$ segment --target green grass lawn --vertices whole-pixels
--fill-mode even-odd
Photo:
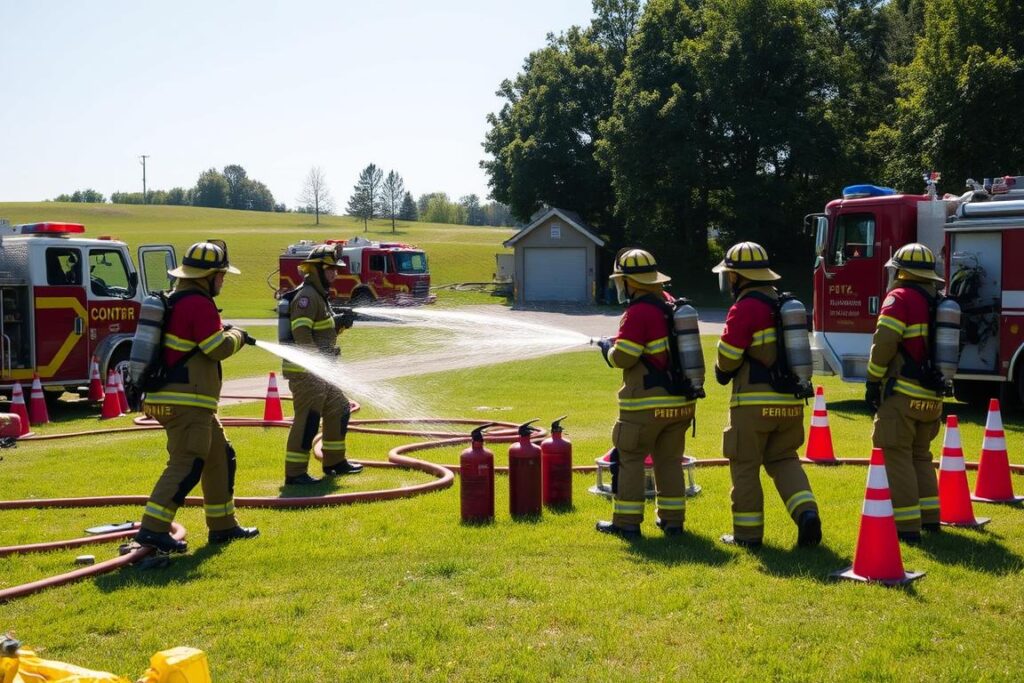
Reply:
[[[190,207],[55,203],[0,203],[0,216],[15,224],[45,221],[62,221],[82,223],[86,226],[86,236],[111,235],[126,242],[133,254],[140,244],[169,243],[175,246],[179,261],[189,244],[211,238],[227,240],[231,262],[243,272],[238,276],[230,276],[218,301],[227,317],[269,317],[274,309],[273,290],[266,281],[277,270],[278,256],[285,247],[299,240],[348,239],[357,235],[375,240],[408,242],[423,248],[428,256],[433,286],[464,282],[489,282],[496,269],[495,253],[509,253],[501,244],[516,231],[506,228],[477,227],[411,222],[399,223],[393,235],[390,221],[372,221],[366,234],[361,221],[349,217],[323,216],[317,227],[312,216],[305,214],[254,212]],[[441,291],[437,301],[442,306],[505,301],[484,293],[464,291]],[[269,279],[276,289],[276,276]]]
[[[649,506],[642,541],[633,544],[595,533],[593,522],[610,514],[610,502],[587,493],[593,475],[576,475],[573,510],[515,523],[508,515],[507,478],[497,477],[497,522],[485,527],[460,525],[458,488],[400,501],[295,511],[239,510],[240,520],[262,528],[259,540],[208,548],[200,510],[184,509],[177,518],[190,530],[191,550],[164,570],[127,570],[0,605],[0,628],[9,629],[45,656],[129,676],[144,670],[151,652],[181,644],[207,650],[216,681],[453,680],[877,680],[1009,680],[1017,677],[1024,632],[1020,617],[1024,604],[1024,509],[977,505],[976,514],[994,517],[987,533],[953,530],[902,552],[906,566],[928,574],[907,590],[828,581],[827,574],[851,562],[867,470],[847,466],[808,468],[824,519],[825,544],[814,550],[792,550],[796,531],[766,480],[766,547],[756,555],[724,546],[716,539],[730,528],[728,472],[723,468],[697,470],[703,493],[688,503],[686,536],[669,540],[658,535]],[[620,376],[591,351],[405,379],[399,383],[425,412],[439,417],[548,421],[564,413],[577,464],[588,464],[607,449]],[[164,462],[161,432],[31,443],[0,453],[3,498],[148,493]],[[0,511],[0,545],[73,537],[92,524],[138,518],[139,508]],[[238,495],[277,495],[283,470],[284,429],[228,428],[239,455]],[[860,403],[862,388],[823,377],[838,456],[869,456],[870,418]],[[73,556],[88,551],[103,560],[116,552],[112,546],[0,559],[0,587],[70,569]],[[719,457],[728,393],[712,381],[686,452],[701,458]],[[323,487],[323,491],[353,491],[428,480],[427,475],[399,470],[373,470]],[[950,402],[948,409],[960,415],[967,459],[978,458],[985,412]],[[383,460],[390,448],[413,439],[355,433],[349,439],[352,457]],[[349,358],[381,351],[378,331],[356,328],[344,344]],[[264,372],[262,354],[247,352],[225,362],[227,376]],[[1011,461],[1024,461],[1024,421],[1006,413]],[[61,424],[41,428],[41,432],[101,426],[69,404]],[[457,462],[461,445],[424,453],[435,462]],[[260,415],[261,403],[227,407],[225,415]],[[507,444],[492,444],[498,464],[507,462]],[[380,416],[370,405],[354,418]]]

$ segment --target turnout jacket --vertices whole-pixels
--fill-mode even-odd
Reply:
[[[724,328],[718,344],[716,365],[720,370],[733,376],[730,407],[753,405],[803,405],[803,400],[792,395],[776,392],[769,383],[768,370],[778,360],[779,348],[774,310],[770,304],[751,295],[757,292],[777,302],[778,292],[771,285],[749,287],[743,290],[728,311]]]
[[[292,297],[289,311],[291,331],[296,345],[307,350],[318,350],[328,356],[337,355],[337,338],[340,332],[336,327],[335,320],[331,310],[326,292],[315,275],[305,275],[302,287]],[[306,369],[294,363],[283,360],[283,373],[286,378],[293,379],[305,376]]]
[[[612,366],[623,370],[623,384],[618,393],[620,411],[628,411],[687,406],[696,402],[683,396],[672,395],[664,386],[646,387],[645,379],[651,374],[648,365],[662,372],[671,366],[669,339],[670,330],[663,311],[655,303],[634,299],[620,319],[619,329],[607,357]],[[658,292],[653,296],[663,296],[667,302],[673,302],[672,296],[664,292]]]
[[[243,344],[243,334],[240,330],[224,329],[218,310],[208,290],[205,280],[189,279],[177,279],[172,294],[183,292],[197,292],[182,297],[175,302],[165,326],[161,361],[170,369],[187,354],[192,353],[184,365],[171,373],[169,382],[158,391],[147,393],[145,400],[147,404],[179,405],[203,408],[216,411],[222,385],[221,361],[237,352]]]
[[[939,393],[922,387],[919,378],[915,377],[914,365],[919,366],[926,358],[929,352],[928,346],[930,317],[929,302],[926,296],[918,287],[932,297],[937,295],[935,286],[929,282],[913,282],[914,287],[909,287],[906,280],[897,280],[883,302],[872,341],[868,364],[868,381],[892,381],[891,390],[912,398],[925,399],[942,398]],[[908,357],[914,364],[907,364]]]

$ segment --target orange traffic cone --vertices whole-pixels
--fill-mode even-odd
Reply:
[[[49,423],[48,413],[45,398],[40,380],[38,374],[33,374],[33,381],[31,387],[29,410],[32,425],[37,425]]]
[[[18,416],[20,421],[20,432],[19,437],[27,435],[30,431],[30,422],[21,384],[17,382],[13,384],[12,390],[11,407],[10,412]]]
[[[274,372],[269,373],[268,387],[265,402],[265,406],[263,418],[264,421],[279,421],[283,420],[283,416],[282,405],[277,385],[276,376]]]
[[[955,415],[948,415],[940,465],[939,482],[940,521],[944,525],[979,528],[988,523],[991,518],[975,518],[972,506],[957,418]]]
[[[834,452],[823,388],[822,386],[817,386],[814,405],[805,454],[806,460],[821,464],[838,464]]]
[[[992,398],[990,402],[982,450],[974,493],[972,500],[980,502],[999,503],[1014,503],[1022,501],[1024,497],[1014,495],[1010,474],[1009,461],[998,399]]]
[[[117,390],[116,381],[114,377],[114,371],[110,370],[108,374],[103,405],[100,419],[106,419],[120,417],[122,416],[121,408]]]
[[[905,584],[923,576],[924,572],[906,572],[902,561],[882,449],[873,448],[868,470],[867,485],[857,546],[852,567],[833,573],[833,577],[861,581],[878,582],[888,585]]]
[[[91,366],[88,401],[93,402],[101,402],[104,398],[104,391],[98,365],[98,359],[93,355]]]
[[[123,380],[123,376],[120,371],[116,370],[114,372],[115,383],[116,381],[117,392],[120,409],[123,414],[127,414],[131,412],[124,387]]]

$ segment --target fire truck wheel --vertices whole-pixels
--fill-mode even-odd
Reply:
[[[108,370],[115,370],[120,371],[123,377],[128,377],[129,356],[130,344],[122,344],[116,348],[111,356],[107,366]]]
[[[363,307],[375,305],[375,300],[369,292],[364,290],[357,293],[351,300],[352,307]]]
[[[999,398],[999,384],[994,382],[963,380],[956,380],[954,384],[954,396],[956,400],[965,403],[979,405],[985,404],[991,398]]]

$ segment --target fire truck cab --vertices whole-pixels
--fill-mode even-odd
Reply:
[[[873,332],[881,302],[890,283],[885,264],[899,246],[916,241],[930,246],[938,261],[937,272],[945,277],[947,294],[956,298],[962,309],[960,365],[955,384],[956,397],[969,402],[1010,393],[1024,398],[1024,332],[1024,177],[1006,177],[984,184],[967,181],[972,189],[963,195],[938,198],[930,181],[928,194],[908,195],[869,185],[845,187],[843,198],[830,201],[823,213],[807,216],[816,234],[814,276],[813,341],[816,371],[839,374],[844,381],[864,381]]]
[[[426,254],[415,246],[394,242],[378,242],[356,237],[349,240],[327,240],[323,242],[304,240],[288,246],[279,258],[279,285],[276,293],[278,297],[300,285],[303,278],[297,267],[318,244],[341,245],[343,266],[330,291],[332,303],[364,306],[382,303],[402,305],[431,303],[437,298],[430,294],[430,276]]]
[[[97,357],[102,378],[109,368],[125,369],[143,298],[148,294],[171,286],[166,271],[175,266],[175,251],[171,245],[148,245],[138,248],[139,271],[131,260],[126,243],[108,237],[86,238],[82,224],[48,222],[20,225],[0,224],[0,390],[9,392],[15,382],[29,384],[36,372],[49,398],[89,385],[92,357]]]

